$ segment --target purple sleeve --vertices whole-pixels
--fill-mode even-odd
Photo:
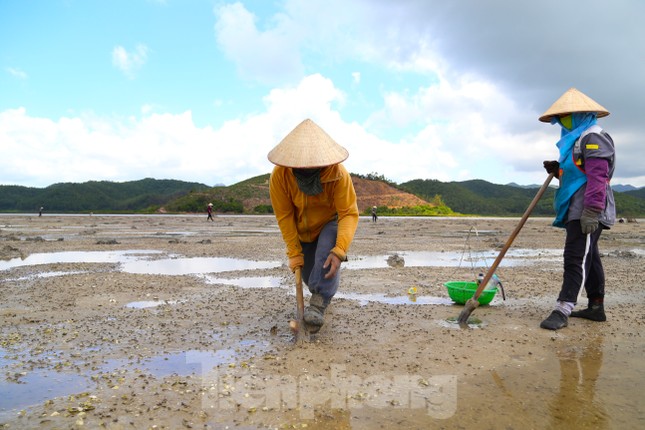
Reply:
[[[597,158],[588,158],[585,163],[585,168],[587,179],[587,184],[585,193],[584,204],[585,207],[594,210],[601,211],[605,208],[606,191],[608,176],[609,165],[607,159]]]

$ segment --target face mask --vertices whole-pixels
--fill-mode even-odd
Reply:
[[[319,194],[323,191],[320,176],[322,169],[319,168],[315,169],[301,169],[294,168],[292,171],[296,179],[299,189],[304,193],[311,196]]]
[[[570,115],[562,116],[559,118],[560,122],[561,125],[568,130],[570,130],[572,129],[573,121],[571,113]]]
[[[292,168],[293,172],[296,176],[307,179],[319,174],[322,170],[319,168],[310,169],[298,168]]]

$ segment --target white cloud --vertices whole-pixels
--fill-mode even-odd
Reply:
[[[231,184],[272,170],[265,155],[304,118],[311,118],[351,152],[346,164],[350,171],[363,174],[378,172],[397,182],[420,178],[454,180],[456,171],[466,179],[476,177],[499,183],[512,182],[527,183],[540,182],[542,160],[552,144],[547,135],[527,134],[514,135],[501,131],[499,112],[508,108],[510,102],[492,86],[473,82],[465,82],[456,88],[446,84],[424,89],[413,95],[391,94],[383,111],[373,117],[371,121],[386,121],[398,111],[406,113],[399,121],[421,118],[424,125],[417,131],[397,141],[389,141],[379,137],[360,124],[344,122],[337,108],[343,104],[346,96],[327,78],[317,74],[304,77],[297,86],[274,89],[264,99],[266,110],[239,120],[226,121],[219,129],[196,126],[189,111],[179,114],[159,114],[149,111],[141,118],[105,118],[86,115],[73,118],[61,118],[57,121],[29,116],[24,108],[0,112],[0,140],[6,143],[5,157],[0,160],[1,182],[38,184],[44,186],[63,181],[82,182],[89,180],[133,180],[149,177],[201,182],[212,185],[218,183]],[[516,165],[526,163],[526,172],[513,171]],[[63,159],[67,169],[58,168]],[[447,121],[453,114],[457,120]]]
[[[350,2],[339,0],[286,0],[282,11],[261,21],[240,3],[218,9],[216,28],[220,45],[245,76],[264,82],[278,82],[282,71],[290,77],[299,75],[300,64],[313,57],[326,64],[344,66],[346,62],[362,62],[366,69],[413,72],[438,85],[384,94],[385,107],[370,114],[365,126],[374,133],[406,126],[436,126],[445,142],[461,149],[462,154],[478,154],[481,158],[460,171],[477,174],[485,163],[503,164],[495,169],[517,183],[527,176],[510,177],[513,173],[535,170],[531,165],[540,165],[542,157],[553,157],[558,131],[537,122],[537,115],[570,86],[577,86],[609,108],[613,115],[601,123],[619,139],[622,150],[636,155],[620,161],[616,174],[637,175],[645,149],[638,138],[641,122],[643,86],[639,84],[645,62],[637,62],[638,56],[626,56],[617,48],[629,33],[629,40],[645,40],[645,31],[634,22],[624,22],[625,14],[639,17],[645,6],[638,2],[608,4],[599,0],[589,0],[582,9],[574,2],[565,6],[556,0],[545,0],[550,7],[563,8],[564,14],[551,14],[549,8],[531,3],[465,0],[462,8],[440,0],[407,0],[401,3],[382,0],[358,0]],[[573,11],[579,22],[594,22],[599,8],[603,9],[607,24],[602,40],[593,45],[577,37],[577,26],[566,25]],[[263,56],[266,49],[263,40],[274,42],[273,50],[292,57],[282,64],[277,55]],[[468,137],[466,130],[479,133]],[[436,122],[453,123],[451,127]],[[599,54],[605,61],[596,62]]]
[[[128,79],[134,79],[137,73],[143,66],[146,63],[149,49],[145,44],[138,44],[133,52],[128,52],[123,46],[115,46],[112,52],[112,61],[113,65],[123,72]]]
[[[246,9],[240,2],[217,7],[214,11],[216,17],[215,32],[218,45],[225,55],[235,63],[240,74],[245,78],[271,84],[284,82],[301,77],[303,73],[303,66],[300,59],[298,27],[292,26],[290,20],[281,15],[275,16],[275,25],[262,32],[257,27],[257,17]]]
[[[144,104],[141,108],[141,113],[145,115],[149,114],[149,113],[153,112],[154,108],[154,106],[150,104]]]
[[[11,75],[19,79],[23,80],[28,78],[28,77],[27,73],[17,68],[7,67],[5,70]]]

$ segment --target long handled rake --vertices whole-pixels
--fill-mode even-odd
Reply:
[[[536,205],[547,189],[555,174],[551,172],[535,196],[523,215],[520,221],[506,242],[504,246],[487,272],[479,285],[472,298],[467,301],[459,316],[457,321],[462,328],[467,326],[468,319],[473,311],[476,309],[479,304],[478,299],[495,272],[505,255],[527,220]]]

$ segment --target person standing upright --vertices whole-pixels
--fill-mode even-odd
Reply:
[[[207,217],[207,221],[214,221],[213,214],[213,204],[211,203],[210,202],[207,206],[207,212],[208,216]]]
[[[598,247],[598,241],[602,231],[614,225],[616,217],[614,197],[610,184],[616,161],[614,143],[610,135],[597,124],[597,120],[610,114],[605,108],[575,88],[570,88],[540,117],[539,121],[560,125],[562,135],[556,145],[559,150],[559,160],[544,161],[544,166],[548,173],[553,173],[561,181],[554,200],[556,217],[552,225],[566,229],[563,282],[554,310],[539,326],[545,329],[555,330],[568,326],[568,317],[577,317],[597,321],[606,321],[606,315],[604,311],[605,275]],[[579,292],[584,286],[588,300],[588,308],[573,312]]]

